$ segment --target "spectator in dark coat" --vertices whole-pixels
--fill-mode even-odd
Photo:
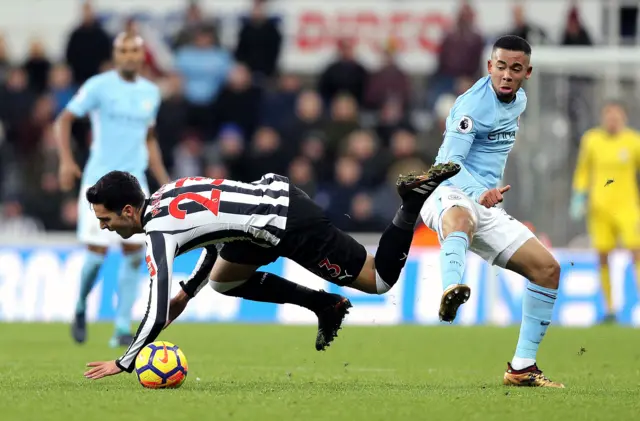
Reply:
[[[330,104],[337,95],[346,93],[354,97],[359,104],[362,104],[364,96],[365,85],[367,81],[367,72],[363,65],[356,61],[353,42],[349,40],[343,40],[338,43],[338,59],[329,65],[320,76],[318,84],[318,89],[326,104]]]
[[[82,23],[71,33],[66,50],[66,60],[72,70],[74,82],[78,87],[91,77],[99,73],[102,65],[110,59],[112,52],[112,48],[111,39],[96,18],[89,2],[85,2],[82,7]]]
[[[251,139],[258,125],[260,116],[259,115],[262,93],[261,89],[253,84],[252,76],[247,67],[242,64],[238,64],[232,70],[227,84],[220,94],[214,107],[213,117],[215,118],[218,127],[228,123],[233,123],[239,126],[246,139]]]
[[[265,10],[264,0],[254,0],[250,17],[243,20],[242,27],[239,34],[237,47],[235,55],[237,61],[245,63],[254,74],[258,77],[263,76],[270,77],[274,75],[281,49],[282,41],[282,36],[276,19],[268,17]]]
[[[44,45],[39,41],[34,41],[30,46],[29,55],[24,65],[24,68],[28,76],[29,86],[32,91],[37,94],[42,94],[47,89],[49,74],[51,68],[51,64],[45,53]]]

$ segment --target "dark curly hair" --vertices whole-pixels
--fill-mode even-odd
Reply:
[[[123,208],[127,205],[131,205],[138,209],[144,204],[145,196],[138,180],[131,173],[120,171],[111,171],[100,178],[97,183],[89,188],[86,193],[86,197],[89,203],[103,205],[107,210],[121,214]]]

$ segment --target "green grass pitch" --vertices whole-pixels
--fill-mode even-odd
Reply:
[[[550,378],[566,383],[564,390],[503,387],[501,381],[506,362],[510,359],[517,339],[517,328],[440,326],[364,327],[346,326],[328,352],[320,353],[314,350],[315,327],[309,326],[175,324],[158,338],[179,344],[187,356],[190,370],[185,384],[178,390],[146,390],[139,385],[134,374],[123,374],[98,381],[83,379],[84,364],[89,361],[116,358],[121,351],[106,348],[112,326],[104,324],[90,326],[88,343],[83,346],[72,344],[66,324],[0,324],[0,419],[4,421],[139,420],[214,420],[289,421],[326,420],[373,421],[454,420],[458,421],[523,420],[631,420],[640,418],[640,336],[637,330],[619,327],[599,327],[587,329],[551,328],[542,346],[538,361]]]

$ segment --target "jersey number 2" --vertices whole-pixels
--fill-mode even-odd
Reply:
[[[169,205],[169,211],[170,215],[178,219],[183,219],[186,217],[187,211],[183,210],[179,208],[180,203],[186,200],[191,200],[203,206],[216,216],[218,216],[219,212],[221,191],[217,189],[212,189],[210,198],[207,198],[196,193],[191,192],[187,192],[179,195],[172,200]],[[198,180],[202,178],[195,177],[179,180],[176,184],[177,187],[181,187],[187,179]],[[215,185],[219,185],[224,180],[214,180],[212,184]]]

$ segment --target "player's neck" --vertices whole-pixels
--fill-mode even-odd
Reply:
[[[610,136],[613,137],[620,135],[624,130],[624,128],[622,128],[614,130],[610,130],[605,128],[606,133]]]
[[[137,224],[135,228],[136,233],[144,233],[143,220],[146,207],[146,203],[145,201],[145,205],[136,211],[136,218]]]
[[[516,98],[516,94],[515,94],[510,97],[503,97],[496,94],[497,99],[502,103],[505,104],[510,104],[514,102]]]
[[[127,74],[123,72],[119,71],[117,73],[121,79],[127,82],[134,82],[136,81],[138,76],[137,73]]]

